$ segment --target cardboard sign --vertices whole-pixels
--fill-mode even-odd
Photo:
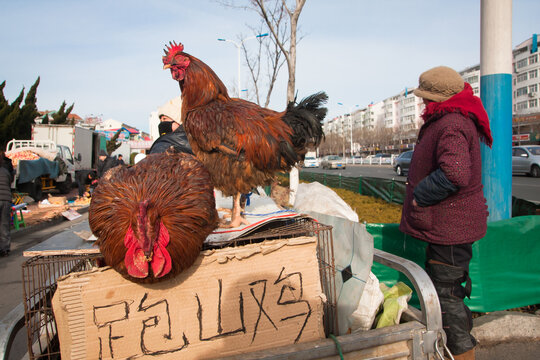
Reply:
[[[74,273],[59,280],[53,303],[60,342],[62,359],[124,359],[128,358],[167,359],[194,359],[215,358],[324,338],[322,296],[316,248],[317,244],[315,237],[301,237],[292,239],[269,241],[263,243],[203,252],[192,267],[173,279],[157,284],[137,284],[123,278],[111,268],[101,268],[85,272]]]

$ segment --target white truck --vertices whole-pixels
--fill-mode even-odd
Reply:
[[[104,148],[105,144],[104,135],[95,132],[91,129],[86,128],[76,125],[72,125],[38,124],[34,124],[32,130],[32,140],[50,140],[54,142],[58,145],[62,145],[69,148],[75,160],[74,165],[76,171],[82,170],[95,169],[97,165],[98,156],[100,148]]]
[[[72,182],[75,177],[75,171],[73,158],[70,149],[66,146],[57,144],[50,140],[13,140],[9,141],[6,147],[6,154],[14,163],[16,171],[12,187],[21,192],[27,193],[36,200],[40,200],[42,196],[42,191],[56,188],[62,193],[66,193],[70,191],[72,187]]]

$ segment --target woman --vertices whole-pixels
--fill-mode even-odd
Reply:
[[[474,359],[474,348],[477,342],[470,333],[472,326],[471,312],[464,303],[465,296],[470,297],[471,285],[469,274],[469,264],[472,257],[472,243],[482,238],[486,234],[488,213],[483,191],[481,169],[480,138],[490,147],[492,143],[488,117],[480,99],[474,95],[471,87],[451,68],[441,66],[429,70],[420,75],[418,88],[414,91],[415,95],[423,98],[425,106],[422,116],[424,123],[420,130],[410,166],[405,199],[400,227],[401,231],[428,243],[426,250],[426,270],[437,290],[443,316],[443,324],[447,337],[447,346],[457,359]]]

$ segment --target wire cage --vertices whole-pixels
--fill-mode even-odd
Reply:
[[[61,359],[56,325],[52,308],[52,299],[57,286],[57,280],[61,277],[73,272],[89,270],[95,267],[102,266],[102,256],[98,254],[85,254],[81,255],[68,255],[36,256],[26,261],[22,266],[24,306],[25,310],[25,321],[28,337],[28,352],[30,360],[39,359]],[[337,333],[338,328],[337,313],[337,299],[335,281],[335,269],[333,248],[332,227],[321,224],[308,216],[302,216],[283,223],[273,224],[267,224],[255,232],[218,245],[205,245],[203,249],[211,249],[237,246],[271,240],[283,239],[304,236],[313,236],[317,238],[318,245],[317,252],[322,289],[326,297],[323,321],[326,335]]]
[[[77,256],[71,255],[37,256],[30,259],[22,264],[23,299],[25,312],[25,323],[27,331],[28,351],[29,359],[60,359],[60,353],[56,325],[52,308],[52,299],[57,286],[57,279],[72,272],[88,270],[98,265],[102,258],[100,254],[86,254]]]

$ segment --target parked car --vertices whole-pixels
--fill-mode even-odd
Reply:
[[[323,156],[320,166],[324,169],[345,169],[346,167],[345,161],[339,156],[335,155],[328,155],[324,157]]]
[[[303,167],[306,168],[318,168],[319,166],[319,159],[315,157],[309,156],[308,158],[307,155],[304,159],[303,163]]]
[[[391,164],[392,160],[392,156],[391,154],[383,153],[378,153],[374,155],[371,161],[372,164]]]
[[[396,163],[394,167],[395,172],[400,176],[404,176],[409,170],[410,163],[412,158],[413,151],[411,149],[410,151],[406,151],[400,154],[396,159]]]
[[[516,146],[512,148],[512,173],[525,173],[530,176],[536,177],[540,177],[540,145],[525,145],[521,146]]]

